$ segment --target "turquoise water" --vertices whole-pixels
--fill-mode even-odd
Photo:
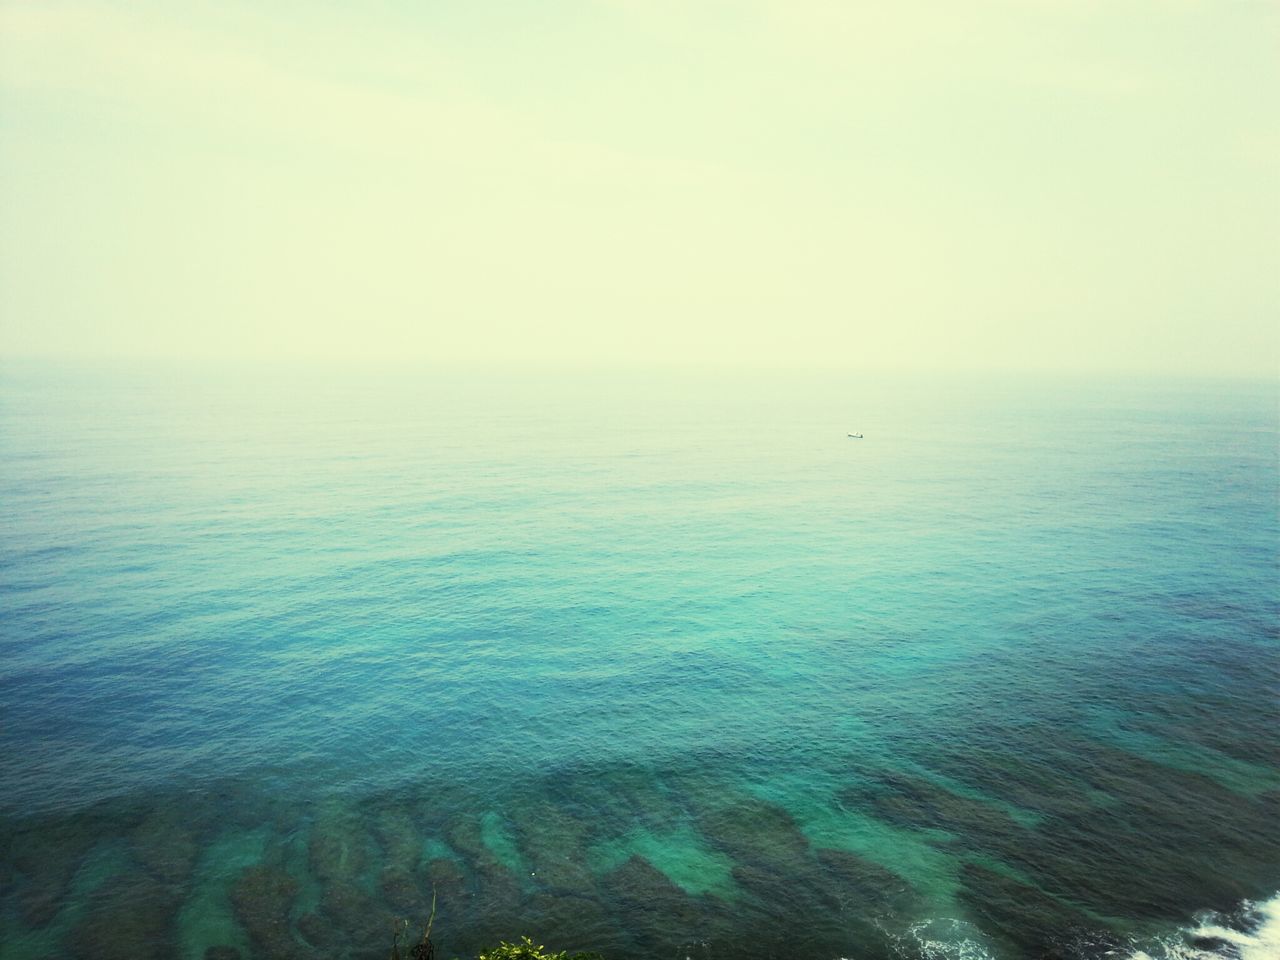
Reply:
[[[393,916],[423,919],[437,893],[436,941],[447,958],[527,933],[552,947],[595,949],[611,957],[898,957],[1177,956],[1229,948],[1184,930],[1223,929],[1245,938],[1280,885],[1280,658],[1276,616],[1280,545],[1277,395],[1271,384],[652,375],[342,375],[10,368],[0,378],[0,650],[0,830],[7,852],[0,881],[0,952],[5,958],[90,957],[386,957]]]

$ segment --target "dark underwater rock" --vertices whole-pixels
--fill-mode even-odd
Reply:
[[[594,880],[586,865],[587,830],[582,823],[553,804],[544,801],[522,811],[516,823],[517,838],[522,852],[539,884],[560,892],[590,895],[594,887]]]
[[[470,870],[474,885],[474,910],[476,916],[489,918],[515,916],[523,896],[521,881],[496,855],[483,840],[479,821],[475,817],[462,816],[451,819],[445,831],[451,846],[462,854]]]
[[[905,884],[901,879],[851,854],[825,850],[800,862],[802,872],[786,875],[752,864],[739,864],[732,869],[733,880],[748,896],[734,903],[726,920],[709,928],[717,946],[716,953],[740,958],[817,957],[855,957],[859,960],[880,960],[894,955],[873,918],[884,909],[867,910],[873,896],[878,909],[885,901],[880,898],[880,882],[896,890]],[[840,883],[839,872],[857,879],[862,895],[853,895]]]
[[[580,812],[578,819],[590,823],[592,828],[609,835],[619,835],[636,826],[647,826],[659,832],[674,829],[686,815],[676,798],[679,794],[652,769],[630,764],[613,764],[600,766],[592,765],[558,781],[556,792],[559,808],[569,814]]]
[[[372,819],[375,836],[382,852],[381,862],[388,868],[403,872],[414,873],[419,865],[422,843],[419,831],[410,810],[406,805],[397,803],[377,810]]]
[[[174,889],[143,873],[136,873],[111,878],[92,895],[86,915],[67,940],[73,954],[86,960],[161,960],[173,954],[173,923],[180,901]]]
[[[425,871],[431,886],[436,890],[439,901],[446,903],[452,900],[459,900],[467,894],[467,877],[461,866],[454,860],[446,858],[431,859],[426,865]]]
[[[788,880],[772,872],[750,864],[736,864],[731,869],[731,876],[738,887],[762,900],[772,900],[782,891]]]
[[[333,883],[324,888],[317,910],[302,917],[299,921],[299,930],[307,941],[323,954],[358,957],[368,955],[384,956],[391,937],[392,923],[396,918],[372,897],[351,883]]]
[[[644,857],[633,854],[629,859],[602,877],[601,885],[608,890],[616,901],[626,906],[632,906],[666,913],[659,907],[674,907],[678,909],[690,903],[693,898]]]
[[[881,957],[883,938],[875,928],[844,909],[850,898],[831,874],[838,868],[858,877],[866,893],[877,880],[898,889],[902,884],[852,857],[846,861],[838,851],[827,852],[825,862],[819,859],[795,819],[783,808],[755,798],[743,798],[731,803],[697,811],[697,824],[702,833],[735,861],[731,872],[736,885],[748,896],[733,904],[734,922],[721,932],[724,944],[732,943],[734,953],[743,956],[838,955],[854,942],[862,955]]]
[[[429,896],[424,896],[423,890],[414,874],[400,867],[386,867],[379,876],[379,889],[385,901],[398,916],[410,918],[428,914],[430,909]]]
[[[1231,910],[1240,900],[1274,893],[1274,871],[1267,865],[1280,862],[1280,817],[1266,796],[1252,797],[1237,793],[1200,774],[1175,770],[1106,746],[1099,746],[1089,755],[1094,768],[1088,775],[1097,788],[1112,791],[1113,800],[1087,812],[1048,816],[1035,830],[1040,842],[1001,853],[1046,889],[1060,890],[1098,913],[1178,922],[1198,909]]]
[[[643,857],[635,855],[601,878],[600,885],[616,908],[620,925],[643,950],[669,952],[672,947],[697,937],[715,911],[716,905],[709,898],[690,895]]]
[[[475,864],[474,871],[476,889],[473,904],[474,915],[483,921],[500,920],[504,922],[518,922],[524,896],[519,880],[511,871],[494,859],[487,859]]]
[[[208,947],[204,954],[204,960],[241,960],[241,955],[238,949],[230,946],[222,945]]]
[[[481,809],[485,798],[478,796],[463,783],[447,781],[434,781],[422,784],[403,799],[404,805],[415,817],[425,834],[440,835],[446,833],[449,825],[458,818],[458,811],[469,811]]]
[[[231,899],[237,919],[247,932],[258,954],[277,960],[293,960],[307,955],[293,935],[289,919],[292,907],[298,892],[298,881],[278,867],[260,865],[247,868],[240,873],[232,887]]]
[[[900,956],[876,919],[887,918],[890,929],[898,927],[904,917],[917,916],[921,907],[920,896],[907,880],[885,866],[849,851],[824,848],[816,851],[816,858],[826,878],[820,889],[832,904],[831,913],[839,918],[835,935],[840,941],[838,949],[823,947],[823,952],[832,956],[859,956],[867,959]]]
[[[961,841],[981,843],[984,838],[1013,836],[1022,839],[1029,833],[1005,811],[991,804],[957,794],[921,777],[896,772],[881,774],[870,788],[852,788],[841,795],[842,801],[860,806],[868,804],[878,817],[892,823],[919,829],[939,829],[954,832]]]
[[[1070,952],[1067,948],[1070,943],[1086,939],[1096,944],[1105,939],[1101,925],[1073,908],[1035,887],[973,863],[962,865],[960,898],[979,920],[984,930],[1016,946],[1023,955],[1037,957],[1057,957]]]
[[[1045,887],[1063,891],[1098,912],[1133,917],[1177,921],[1204,907],[1227,911],[1241,899],[1270,892],[1255,860],[1243,848],[1235,858],[1223,833],[1225,824],[1205,825],[1205,834],[1191,832],[1157,812],[1115,805],[1097,810],[1088,817],[1052,818],[1037,829],[1050,849],[1067,852],[1043,855],[1041,848],[1011,853],[1006,857]],[[1268,842],[1259,835],[1256,846],[1263,847]],[[1215,845],[1205,841],[1214,838],[1224,842]]]
[[[441,946],[447,941],[450,950],[463,956],[476,955],[502,940],[514,942],[526,931],[526,902],[518,878],[494,859],[487,858],[472,866],[474,889],[454,910],[454,904],[450,903],[442,907],[437,922],[442,937]]]
[[[455,816],[447,822],[445,833],[450,846],[459,852],[468,860],[476,861],[493,855],[482,839],[480,824],[476,818],[468,816]]]
[[[803,861],[809,858],[809,843],[790,814],[782,808],[755,798],[744,798],[733,803],[698,812],[697,825],[702,833],[738,863],[760,865],[777,874],[803,874]]]
[[[527,935],[536,942],[555,945],[556,950],[606,952],[608,947],[618,935],[603,905],[593,897],[545,892],[538,892],[525,903],[525,920]]]
[[[449,846],[461,856],[461,863],[445,858],[432,859],[426,866],[427,877],[435,883],[439,906],[438,927],[441,933],[440,950],[461,955],[473,955],[492,946],[502,939],[517,941],[523,928],[523,905],[525,896],[521,878],[506,866],[483,840],[480,819],[473,814],[460,814],[455,811],[441,826]],[[475,810],[474,802],[465,809]]]
[[[1022,862],[1029,852],[1044,849],[1044,838],[1018,822],[1004,810],[992,803],[958,794],[922,777],[896,772],[882,774],[870,783],[848,788],[839,795],[844,806],[870,811],[877,818],[898,826],[920,830],[942,830],[952,835],[945,847],[985,854],[995,859],[1015,863]]]
[[[1280,862],[1280,813],[1273,797],[1239,794],[1204,774],[1173,768],[1117,746],[1061,730],[1053,732],[1000,730],[990,732],[985,743],[922,757],[922,762],[989,795],[1008,800],[1041,816],[1035,828],[1015,828],[966,818],[963,827],[972,831],[964,845],[1014,866],[1043,889],[1055,891],[1099,915],[1178,922],[1199,909],[1228,910],[1242,898],[1269,897],[1274,891],[1273,863]]]
[[[190,877],[200,850],[197,833],[190,825],[190,820],[183,808],[173,804],[167,804],[158,807],[149,813],[133,831],[131,844],[135,858],[155,876],[166,883],[181,884]]]
[[[318,912],[309,912],[301,917],[298,921],[298,931],[302,938],[308,945],[325,954],[331,954],[342,949],[341,935],[332,922],[328,921]]]
[[[750,864],[734,866],[732,873],[735,883],[748,895],[736,903],[737,922],[724,933],[728,941],[734,944],[734,954],[751,957],[820,956],[834,957],[849,954],[841,949],[843,928],[849,925],[837,890],[824,875],[815,859],[799,862],[802,872],[782,873]]]
[[[367,871],[372,861],[373,838],[366,822],[354,812],[345,810],[329,810],[318,815],[312,825],[309,840],[309,860],[311,872],[325,885],[351,883]]]
[[[474,896],[466,873],[458,862],[449,858],[436,858],[427,862],[423,869],[425,874],[424,899],[429,900],[433,890],[436,896],[438,913],[436,928],[446,940],[465,927],[466,919],[473,907]],[[456,946],[450,942],[450,950]]]
[[[9,886],[18,890],[19,915],[26,926],[34,928],[43,927],[52,921],[63,905],[72,879],[99,837],[102,826],[95,818],[82,816],[36,823],[9,839],[6,861],[10,867]]]
[[[1086,783],[1070,776],[1050,758],[1040,757],[1031,746],[1021,753],[1015,743],[1004,747],[970,744],[963,748],[921,756],[921,762],[932,769],[982,793],[1000,799],[1038,815],[1086,813],[1095,807],[1095,802],[1088,792]]]
[[[22,891],[18,899],[19,915],[26,926],[33,928],[43,927],[52,921],[62,907],[71,877],[70,873],[55,873],[49,871],[32,880]]]
[[[867,916],[882,912],[905,913],[908,905],[917,899],[915,892],[907,880],[882,865],[848,851],[824,848],[816,851],[817,860],[828,879],[822,886],[841,910],[860,916]]]

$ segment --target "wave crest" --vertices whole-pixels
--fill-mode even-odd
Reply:
[[[1129,960],[1277,960],[1280,956],[1280,892],[1269,900],[1260,902],[1246,901],[1234,912],[1226,915],[1215,912],[1207,912],[1199,916],[1195,927],[1184,930],[1178,938],[1165,940],[1134,950]]]

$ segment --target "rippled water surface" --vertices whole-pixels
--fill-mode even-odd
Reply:
[[[453,957],[526,933],[549,945],[629,958],[1024,957],[1228,953],[1258,941],[1280,879],[1280,651],[1277,644],[1278,504],[1276,394],[1269,384],[656,376],[277,375],[10,367],[0,378],[0,785],[0,953],[15,958],[386,957],[393,917],[425,918],[435,888],[439,950]]]

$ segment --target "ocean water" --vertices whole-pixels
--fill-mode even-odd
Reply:
[[[526,934],[554,949],[594,949],[609,958],[1166,958],[1275,956],[1280,882],[1280,418],[1275,385],[1254,383],[658,374],[349,374],[70,368],[9,364],[0,375],[0,953],[6,960],[386,957],[396,917],[424,923],[435,891],[438,956],[462,956]]]

